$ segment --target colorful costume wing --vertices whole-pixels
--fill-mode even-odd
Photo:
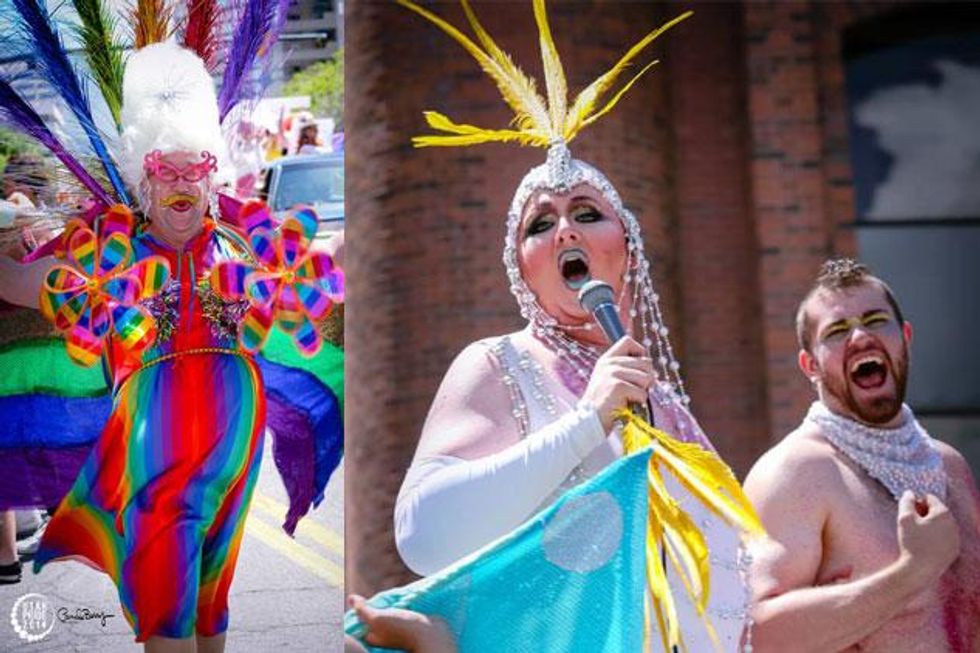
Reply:
[[[272,214],[263,202],[252,200],[241,205],[228,198],[222,206],[223,219],[250,235],[250,243],[231,232],[239,248],[250,252],[256,263],[226,261],[214,266],[211,277],[212,287],[226,299],[250,298],[250,307],[239,334],[239,343],[263,348],[256,358],[264,380],[267,405],[267,425],[273,436],[273,456],[290,500],[283,527],[289,533],[293,532],[299,519],[322,500],[325,487],[340,461],[343,450],[343,351],[329,342],[321,342],[319,326],[323,325],[322,318],[331,311],[331,302],[342,298],[343,272],[332,267],[329,257],[308,250],[309,242],[316,229],[317,219],[311,210],[301,209],[276,233]],[[281,294],[290,266],[295,271],[291,285],[301,299],[312,290],[325,305],[309,309],[304,302],[299,311],[286,311],[284,321],[294,331],[288,332],[274,324],[280,314],[275,310],[277,294]],[[315,335],[315,352],[304,347],[300,334],[311,332]],[[308,324],[308,330],[296,329],[298,323]]]
[[[369,601],[373,606],[406,608],[445,619],[456,638],[461,653],[497,651],[512,653],[566,653],[573,650],[600,653],[659,650],[659,633],[644,634],[644,603],[649,600],[646,577],[647,559],[646,536],[649,505],[647,479],[652,450],[647,448],[620,460],[589,481],[572,490],[510,534],[432,576],[409,585],[381,593]],[[712,590],[706,608],[723,651],[736,651],[741,638],[748,600],[738,534],[688,493],[668,469],[664,474],[667,489],[685,507],[702,531],[712,554]],[[689,652],[704,653],[713,650],[712,637],[684,589],[682,578],[668,570],[667,580],[678,599],[676,613]],[[352,612],[345,617],[346,633],[362,637],[363,627]]]
[[[322,500],[325,487],[340,461],[343,450],[343,372],[344,356],[342,350],[330,343],[325,343],[314,357],[301,356],[290,341],[290,337],[278,329],[273,329],[262,353],[257,358],[265,384],[267,404],[267,425],[273,436],[273,456],[291,503],[283,527],[289,533],[293,532],[299,519]]]
[[[0,457],[0,508],[39,506],[52,507],[58,504],[70,488],[111,410],[108,388],[101,369],[95,367],[85,368],[73,363],[68,356],[63,339],[55,337],[51,327],[34,310],[18,309],[2,312],[0,336],[4,341],[0,348],[0,367],[5,371],[0,377],[0,413],[3,419],[3,448]]]

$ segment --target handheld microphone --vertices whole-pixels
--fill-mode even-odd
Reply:
[[[586,282],[579,291],[578,298],[580,305],[591,314],[604,333],[611,344],[623,337],[626,333],[618,312],[612,287],[607,283],[597,279]],[[652,424],[652,413],[647,402],[640,404],[636,402],[629,402],[628,408],[647,421]]]
[[[581,306],[592,315],[601,328],[611,344],[623,337],[626,333],[619,316],[612,287],[608,284],[600,280],[590,280],[582,286],[578,295],[578,299]]]

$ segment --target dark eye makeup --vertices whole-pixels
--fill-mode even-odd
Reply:
[[[526,228],[525,233],[526,236],[533,236],[544,232],[550,229],[555,222],[555,218],[553,214],[547,213],[538,216],[532,219]]]
[[[606,216],[598,209],[590,204],[586,204],[573,208],[570,213],[572,220],[578,223],[587,224],[602,221]],[[530,220],[525,230],[525,236],[534,236],[548,231],[558,220],[557,216],[551,212],[547,212],[540,215]]]
[[[604,216],[599,210],[591,206],[587,205],[574,209],[572,212],[572,216],[575,221],[582,223],[588,223],[601,221],[604,217]]]

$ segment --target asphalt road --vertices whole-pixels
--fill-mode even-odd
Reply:
[[[280,527],[285,512],[286,496],[272,462],[271,441],[268,437],[258,486],[246,524],[246,531],[230,597],[230,622],[226,650],[230,653],[264,653],[287,651],[338,653],[342,650],[341,627],[343,603],[343,465],[330,480],[324,502],[301,522],[294,539],[289,538]],[[103,651],[107,653],[141,651],[122,615],[114,585],[106,576],[78,563],[69,561],[50,565],[38,576],[26,568],[22,583],[0,587],[0,651],[62,652]],[[18,599],[32,593],[43,594],[49,608],[51,630],[43,639],[29,644],[15,630],[10,617]],[[58,619],[59,610],[63,616],[85,616],[85,609],[90,614],[105,613],[109,617],[75,620]],[[21,604],[21,611],[33,602],[30,598]]]

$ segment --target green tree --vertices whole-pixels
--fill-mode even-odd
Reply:
[[[7,161],[11,156],[20,153],[25,153],[40,154],[40,148],[35,142],[17,132],[1,127],[0,128],[0,174],[5,169]]]
[[[285,85],[282,92],[287,95],[307,95],[311,97],[311,111],[317,116],[332,118],[339,127],[343,122],[344,88],[344,59],[343,48],[336,51],[328,60],[315,63],[293,75]]]

